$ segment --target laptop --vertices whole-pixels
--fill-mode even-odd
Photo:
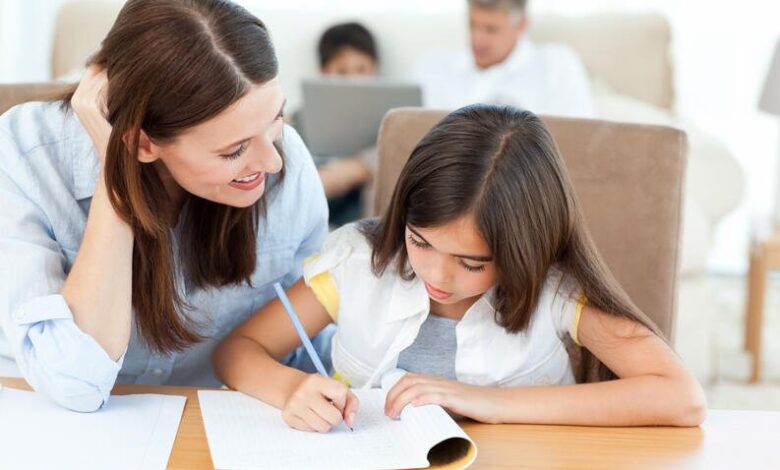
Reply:
[[[311,154],[322,157],[342,157],[354,155],[365,149],[376,145],[378,131],[384,115],[392,108],[422,105],[422,92],[419,85],[371,78],[325,78],[310,79],[303,81],[303,100],[302,125],[304,137]]]

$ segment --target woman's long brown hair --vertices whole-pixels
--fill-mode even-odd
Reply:
[[[404,237],[406,224],[418,227],[438,227],[470,213],[491,250],[497,271],[497,281],[495,293],[496,322],[512,334],[526,330],[537,305],[550,268],[556,266],[578,283],[591,306],[607,313],[637,321],[662,336],[650,319],[634,305],[603,263],[589,235],[562,158],[553,138],[541,120],[531,112],[501,106],[474,105],[454,111],[437,124],[417,145],[401,173],[387,211],[378,223],[364,229],[373,246],[373,268],[379,275],[394,262],[400,276],[408,280],[415,275],[409,269]],[[575,376],[579,382],[610,379],[616,376],[586,349],[574,347],[570,340],[569,349],[574,357]]]
[[[182,276],[198,287],[221,286],[250,281],[256,262],[257,225],[264,214],[264,198],[250,208],[234,208],[189,195],[178,216],[181,235],[179,251],[174,254],[171,225],[173,206],[154,165],[140,163],[137,158],[140,130],[144,131],[154,143],[169,143],[184,131],[215,116],[248,93],[252,85],[265,83],[276,77],[278,70],[277,60],[268,31],[263,23],[244,9],[227,0],[128,0],[98,52],[90,61],[105,68],[108,76],[107,118],[113,129],[108,144],[104,172],[110,200],[118,215],[130,225],[134,234],[132,300],[139,335],[151,349],[160,352],[180,350],[202,339],[195,324],[186,314],[189,308],[176,285]],[[269,179],[267,193],[282,181],[283,173]],[[72,91],[63,97],[66,108],[72,96]],[[176,255],[182,261],[178,267],[174,261]]]

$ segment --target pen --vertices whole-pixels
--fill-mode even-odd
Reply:
[[[293,325],[299,336],[307,353],[314,364],[319,374],[329,379],[329,375],[314,348],[312,343],[304,329],[287,296],[281,285],[278,282],[274,284],[274,288],[277,294],[293,324]],[[354,431],[352,427],[346,426],[352,431]]]

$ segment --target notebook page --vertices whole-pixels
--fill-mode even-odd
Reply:
[[[51,469],[55,468],[70,469],[165,469],[170,455],[182,415],[186,397],[150,394],[113,396],[105,407],[93,413],[78,413],[63,408],[40,393],[0,387],[0,468]]]
[[[326,434],[299,431],[289,428],[282,418],[279,410],[258,400],[238,392],[216,391],[199,391],[199,399],[214,467],[220,470],[301,469],[316,470],[420,468],[429,466],[426,459],[427,449],[415,452],[409,441],[409,426],[401,421],[391,420],[383,413],[385,392],[381,390],[353,390],[360,400],[360,408],[353,433],[341,424]]]
[[[470,465],[476,459],[476,446],[473,442],[457,423],[453,420],[443,408],[437,405],[427,405],[416,407],[410,405],[404,408],[401,414],[401,420],[408,429],[409,434],[416,447],[426,454],[434,446],[447,440],[455,438],[463,441],[458,443],[450,443],[449,449],[444,450],[448,454],[457,454],[463,456],[458,461],[463,460],[464,466]],[[469,447],[473,447],[473,452],[467,457]]]

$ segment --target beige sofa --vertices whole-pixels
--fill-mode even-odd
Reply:
[[[629,15],[624,14],[581,17],[534,17],[530,34],[537,41],[565,42],[580,54],[591,78],[600,118],[615,121],[661,124],[682,128],[688,133],[690,147],[684,196],[680,302],[682,320],[694,326],[709,323],[696,316],[714,310],[707,305],[713,300],[702,281],[714,232],[719,221],[738,204],[742,194],[741,171],[734,158],[722,144],[695,128],[679,121],[674,114],[674,75],[671,60],[671,35],[668,21],[657,15]],[[399,7],[381,8],[368,1],[359,10],[335,11],[324,1],[322,6],[305,9],[281,6],[253,8],[253,12],[265,21],[272,33],[281,64],[280,77],[288,97],[289,109],[295,109],[300,103],[299,81],[316,73],[315,46],[318,34],[329,24],[349,19],[362,21],[374,31],[379,41],[383,75],[393,78],[404,78],[418,59],[437,51],[450,50],[467,42],[467,31],[464,11],[436,12],[421,5],[412,10]],[[112,23],[122,3],[118,0],[66,2],[57,18],[52,53],[52,77],[77,77],[87,57],[94,51]],[[685,343],[679,346],[702,380],[710,377],[709,352],[700,347],[695,351],[685,352]],[[709,336],[707,328],[699,328],[694,334]],[[694,342],[699,345],[710,338],[702,338]]]

